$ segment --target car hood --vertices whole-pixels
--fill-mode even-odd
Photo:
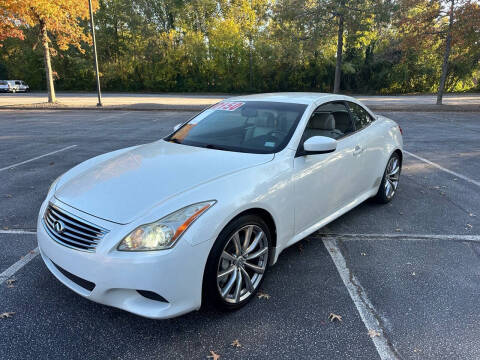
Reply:
[[[273,160],[274,154],[254,154],[224,151],[183,145],[160,140],[156,142],[129,149],[117,151],[87,161],[79,165],[62,176],[55,189],[55,197],[62,202],[81,211],[106,220],[122,224],[131,222],[154,207],[179,194],[205,183],[226,175]]]

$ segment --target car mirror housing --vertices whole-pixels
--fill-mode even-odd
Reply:
[[[304,149],[302,155],[309,155],[329,153],[335,151],[337,147],[337,141],[333,138],[322,136],[313,136],[306,140],[303,144]]]

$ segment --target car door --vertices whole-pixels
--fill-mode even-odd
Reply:
[[[344,102],[332,102],[320,106],[313,113],[305,129],[298,149],[303,150],[303,142],[312,136],[327,136],[337,139],[337,149],[332,153],[301,156],[296,156],[294,160],[295,218],[295,230],[297,234],[309,228],[345,206],[355,198],[357,178],[360,172],[355,151],[358,140],[354,135],[354,128],[348,108]],[[333,128],[322,123],[326,113],[333,116],[335,120]]]
[[[381,135],[375,126],[375,120],[361,105],[351,102],[346,101],[347,105],[350,111],[353,122],[356,130],[355,135],[357,137],[358,155],[358,161],[361,165],[361,174],[358,180],[359,192],[364,193],[379,185],[378,176],[379,178],[378,169],[380,168],[379,163],[382,159],[383,148],[381,139]]]

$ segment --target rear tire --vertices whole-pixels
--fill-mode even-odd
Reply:
[[[399,154],[396,152],[391,155],[391,156],[388,162],[378,191],[374,198],[375,201],[379,203],[387,203],[391,201],[394,197],[397,191],[401,169],[401,160]]]
[[[253,298],[261,285],[268,267],[271,245],[271,235],[268,226],[260,217],[253,215],[245,215],[234,220],[223,229],[212,248],[207,261],[204,277],[204,302],[222,310],[235,310],[241,308]]]

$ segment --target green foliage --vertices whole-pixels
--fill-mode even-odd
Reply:
[[[426,29],[442,29],[443,25],[429,15],[443,8],[429,6],[431,0],[366,1],[352,0],[102,0],[96,13],[97,39],[102,86],[105,91],[192,92],[332,91],[335,68],[337,25],[336,15],[340,10],[345,12],[344,44],[341,85],[344,91],[354,93],[410,93],[435,91],[440,77],[444,45],[441,36],[428,36]],[[456,26],[446,87],[451,91],[479,90],[480,66],[480,24],[471,19],[480,14],[475,6],[463,0],[458,9],[459,26]],[[22,78],[34,89],[44,89],[43,55],[37,44],[38,28],[25,28],[25,40],[7,39],[0,50],[0,78]],[[75,48],[57,52],[53,59],[57,88],[63,90],[95,90],[91,48],[83,46],[87,51],[83,54]],[[85,32],[89,32],[88,23],[84,23]]]

